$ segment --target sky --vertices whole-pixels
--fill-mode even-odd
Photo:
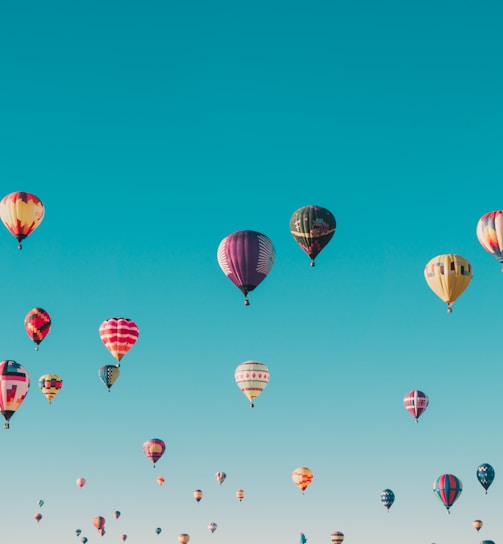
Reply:
[[[130,544],[176,543],[178,534],[188,533],[193,544],[295,544],[303,531],[310,544],[329,543],[332,531],[343,531],[346,543],[475,544],[484,539],[502,542],[500,467],[503,445],[497,404],[503,379],[498,302],[502,287],[501,265],[479,244],[474,230],[482,214],[503,208],[503,134],[501,5],[494,1],[262,1],[48,1],[4,0],[0,4],[0,188],[3,194],[27,190],[43,200],[46,217],[18,251],[16,239],[0,225],[1,270],[0,360],[13,359],[28,369],[32,387],[7,430],[0,429],[0,458],[2,467],[1,539],[13,543],[68,544],[79,527],[89,544],[119,542],[122,533]],[[268,277],[250,295],[250,306],[217,265],[218,243],[232,231],[257,230],[272,239],[278,257]],[[426,284],[422,270],[431,257],[452,252],[468,258],[474,270],[472,282],[454,305],[452,315]],[[295,210],[310,203],[328,208],[336,218],[338,230],[312,266],[289,232],[289,219]],[[115,361],[98,336],[99,324],[111,317],[127,317],[139,324],[140,338],[121,363],[121,375],[108,393],[97,370]],[[271,379],[252,409],[233,379],[236,366],[250,358],[267,364]],[[24,315],[36,306],[50,313],[53,327],[36,352],[24,329]],[[463,482],[463,492],[448,514],[431,489],[434,479],[450,472]],[[412,389],[424,390],[431,402],[417,424],[403,406],[403,396]],[[62,375],[64,387],[50,405],[36,384],[44,372]],[[167,451],[153,469],[141,445],[153,437],[164,439]],[[309,466],[315,478],[304,494],[292,483],[292,470]],[[476,468],[487,461],[497,473],[487,494],[476,478]],[[388,512],[380,501],[380,492],[389,487],[397,498]],[[98,514],[106,518],[106,535],[100,536],[91,522]],[[228,475],[221,487],[214,477],[218,470]],[[474,518],[485,522],[479,533],[472,528]],[[196,488],[205,494],[198,504],[192,497]],[[242,503],[234,495],[239,488],[246,490]],[[87,478],[83,489],[75,485],[77,477]],[[212,535],[207,527],[212,520],[219,526]]]

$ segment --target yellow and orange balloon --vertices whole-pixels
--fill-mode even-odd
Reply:
[[[45,209],[41,200],[36,196],[27,192],[13,192],[3,197],[0,203],[0,218],[8,230],[18,240],[18,248],[22,250],[22,241],[34,231],[40,225],[45,213]]]
[[[303,493],[312,482],[314,476],[312,471],[306,467],[298,467],[293,471],[292,475],[292,479],[294,483]]]

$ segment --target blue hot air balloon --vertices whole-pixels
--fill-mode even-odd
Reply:
[[[494,469],[491,465],[487,463],[482,463],[477,469],[477,478],[486,491],[486,495],[489,487],[492,483],[494,479],[495,475]]]
[[[384,489],[381,493],[380,497],[382,502],[388,512],[393,503],[395,499],[395,496],[393,491],[389,489]]]
[[[443,474],[434,481],[433,488],[435,494],[439,500],[443,503],[446,508],[448,513],[450,513],[450,508],[460,495],[462,491],[462,482],[455,476],[451,474]]]

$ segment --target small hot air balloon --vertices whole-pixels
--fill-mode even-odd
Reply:
[[[414,417],[417,423],[419,416],[426,410],[429,400],[427,395],[421,391],[417,390],[412,390],[406,394],[403,400],[404,405],[408,412]]]
[[[395,499],[395,497],[394,492],[390,489],[386,489],[381,492],[380,497],[381,501],[385,507],[388,512],[390,509]]]
[[[42,201],[36,196],[27,192],[13,192],[3,197],[0,203],[0,218],[6,227],[19,243],[17,248],[22,249],[22,241],[34,231],[39,225],[43,219],[45,211]]]
[[[212,533],[214,533],[217,528],[217,524],[214,522],[210,522],[208,526],[209,531]]]
[[[452,305],[468,286],[472,278],[473,273],[471,264],[464,257],[453,254],[443,254],[435,257],[426,264],[424,271],[424,276],[429,287],[437,296],[447,304],[447,308],[448,313],[452,312]]]
[[[81,540],[82,543],[85,544],[89,541],[88,540],[86,537],[82,537]]]
[[[477,478],[480,483],[486,491],[486,495],[488,489],[492,483],[495,477],[495,473],[494,469],[491,465],[487,463],[482,463],[477,469]]]
[[[243,489],[238,489],[236,492],[236,497],[240,502],[244,499],[245,493]]]
[[[41,508],[44,504],[44,499],[43,501],[42,499],[38,501],[39,508],[40,506]]]
[[[311,260],[311,266],[315,266],[315,259],[332,238],[336,229],[336,220],[332,213],[327,209],[317,206],[309,205],[298,209],[292,215],[290,219],[290,230],[294,239],[303,251],[308,255]]]
[[[474,528],[477,532],[482,528],[483,524],[484,523],[480,520],[473,520],[472,524]]]
[[[119,518],[121,514],[121,512],[117,510],[113,513],[115,514],[113,514],[115,519],[119,519]]]
[[[78,477],[76,481],[77,486],[81,488],[85,485],[86,481],[86,479],[82,477]]]
[[[339,531],[336,531],[331,533],[331,540],[332,544],[335,543],[342,543],[344,540],[344,535],[343,533]]]
[[[304,533],[302,531],[300,534],[300,541],[299,539],[300,544],[305,544],[307,543],[307,539]]]
[[[36,345],[35,350],[39,350],[39,345],[49,332],[51,327],[51,319],[47,311],[41,308],[34,308],[26,314],[24,321],[25,330],[30,338]]]
[[[53,399],[61,389],[63,384],[63,381],[61,377],[55,374],[44,374],[39,378],[38,383],[39,388],[44,395],[45,395],[51,405]]]
[[[37,522],[38,524],[42,518],[43,517],[41,513],[36,513],[34,516],[34,518]]]
[[[155,531],[158,536],[162,531],[162,529],[158,527]]]
[[[5,360],[0,363],[0,412],[3,416],[5,420],[4,428],[8,429],[10,420],[16,411],[20,406],[24,400],[28,392],[30,384],[30,378],[25,368],[20,364],[12,360]]]
[[[462,482],[455,476],[451,474],[443,474],[436,479],[433,484],[433,490],[438,499],[443,503],[446,508],[448,513],[450,513],[450,508],[460,495],[462,491]]]
[[[139,329],[135,322],[127,318],[113,317],[102,322],[99,328],[99,334],[102,341],[111,354],[119,363],[124,356],[133,346],[136,342],[139,336]]]
[[[306,467],[299,467],[293,471],[292,476],[293,481],[298,488],[302,491],[303,495],[305,490],[311,483],[314,475],[310,469]]]
[[[479,544],[495,544],[495,542],[491,540],[484,540]]]
[[[225,472],[217,472],[215,475],[216,480],[218,481],[221,486],[227,476]]]
[[[165,478],[161,476],[160,476],[156,478],[157,483],[161,486],[165,483]]]
[[[179,544],[188,544],[188,543],[190,540],[190,536],[187,534],[179,534],[178,536],[178,540]]]
[[[105,365],[100,367],[98,371],[98,375],[109,391],[111,387],[115,382],[119,376],[120,372],[118,365]]]
[[[193,491],[193,496],[196,501],[196,502],[200,502],[203,496],[203,494],[202,490],[198,489],[197,489]]]
[[[476,231],[477,238],[484,249],[494,257],[503,265],[503,210],[498,210],[484,214],[479,220],[477,224]]]
[[[145,454],[149,460],[153,463],[153,467],[155,467],[156,462],[161,458],[165,451],[165,444],[163,440],[157,438],[153,438],[143,443],[143,449]]]
[[[250,360],[239,364],[235,370],[235,380],[237,385],[250,402],[250,406],[254,407],[253,400],[258,397],[266,386],[269,380],[269,371],[266,365],[257,361]]]
[[[218,246],[217,259],[222,270],[225,274],[241,291],[245,297],[244,304],[249,306],[248,293],[252,291],[262,282],[272,269],[275,261],[275,250],[271,240],[266,236],[258,232],[250,230],[245,230],[232,233],[223,239]]]
[[[76,529],[75,532],[76,536],[79,537],[82,532],[81,529]]]
[[[124,542],[127,540],[127,534],[122,534],[121,537],[121,541]]]
[[[93,524],[96,528],[102,537],[105,533],[105,528],[106,520],[104,517],[100,516],[96,516],[93,520]]]

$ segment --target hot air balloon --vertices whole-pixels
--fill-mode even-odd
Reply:
[[[20,364],[12,360],[5,360],[0,363],[0,412],[3,416],[5,420],[4,428],[8,429],[10,420],[16,411],[20,406],[24,400],[28,392],[30,384],[30,378],[25,368]]]
[[[217,255],[218,263],[225,274],[241,291],[245,297],[244,304],[249,306],[248,293],[252,291],[262,282],[272,269],[275,259],[275,250],[271,240],[266,236],[258,232],[250,230],[245,230],[232,233],[223,239],[218,246]]]
[[[429,400],[427,395],[421,391],[417,390],[412,390],[406,394],[403,400],[404,405],[408,412],[414,417],[417,423],[419,416],[426,410]]]
[[[221,486],[227,476],[225,472],[217,472],[215,475],[216,480],[218,481]]]
[[[121,537],[121,541],[124,542],[127,540],[127,534],[122,534]]]
[[[139,328],[131,319],[114,317],[106,320],[102,322],[99,328],[99,334],[102,341],[115,359],[117,360],[119,364],[124,355],[128,352],[137,341],[139,334]]]
[[[495,544],[495,542],[491,540],[484,540],[479,544]]]
[[[198,489],[197,489],[193,491],[193,496],[196,501],[196,502],[200,502],[203,496],[203,494],[202,490]]]
[[[38,501],[39,508],[40,506],[41,508],[44,504],[44,499],[43,501],[42,499]]]
[[[76,481],[77,486],[81,488],[85,485],[86,481],[86,479],[82,477],[78,477]]]
[[[344,540],[344,535],[343,533],[339,531],[334,531],[336,532],[331,533],[331,542],[334,543],[342,543]]]
[[[187,544],[190,540],[190,536],[187,534],[179,534],[178,536],[178,540],[179,544]]]
[[[245,493],[243,489],[238,489],[236,492],[236,497],[240,502],[244,499]]]
[[[26,192],[13,192],[3,197],[0,203],[0,218],[6,227],[16,239],[19,243],[17,248],[22,249],[22,241],[34,231],[40,224],[44,216],[45,211],[44,206],[41,200],[33,194]]]
[[[311,483],[314,475],[310,469],[306,467],[299,467],[293,471],[292,476],[293,481],[298,488],[302,491],[303,495],[305,490]]]
[[[106,521],[104,517],[100,516],[96,516],[93,520],[93,524],[96,528],[102,537],[105,533],[105,527]]]
[[[450,513],[450,508],[460,495],[462,491],[462,482],[455,476],[451,474],[443,474],[436,479],[433,484],[433,490],[438,499],[443,503],[446,508],[448,513]]]
[[[305,544],[307,543],[307,539],[304,533],[302,531],[300,534],[300,541],[299,539],[300,544]]]
[[[39,378],[38,383],[39,388],[44,395],[45,395],[51,405],[52,400],[61,389],[63,384],[63,381],[61,377],[55,374],[44,374]]]
[[[165,451],[165,443],[160,439],[156,438],[152,438],[143,444],[143,449],[145,454],[149,460],[153,463],[153,467],[155,467],[156,462],[161,458]]]
[[[156,480],[159,485],[162,486],[165,482],[165,478],[161,476],[158,476]]]
[[[494,468],[488,463],[482,463],[477,469],[477,478],[480,483],[486,491],[486,495],[488,489],[494,480],[495,474]]]
[[[250,406],[254,407],[254,399],[258,397],[266,386],[269,380],[269,371],[265,364],[256,361],[249,360],[239,364],[235,370],[235,380],[237,385],[250,402]]]
[[[82,531],[80,529],[76,529],[75,532],[77,537],[79,537]]]
[[[464,257],[453,254],[443,254],[435,257],[428,262],[425,267],[424,274],[427,284],[436,295],[447,304],[447,308],[448,313],[452,312],[452,305],[468,286],[472,278],[473,273],[471,264]]]
[[[51,319],[47,311],[41,308],[34,308],[26,314],[24,321],[25,330],[30,338],[36,345],[34,350],[39,350],[39,345],[49,332],[51,327]]]
[[[482,528],[483,524],[484,523],[480,520],[473,520],[472,524],[474,528],[477,532]]]
[[[82,537],[81,540],[82,543],[85,544],[89,541],[88,540],[86,537]]]
[[[310,205],[298,209],[292,215],[290,219],[290,230],[294,239],[303,251],[308,255],[311,260],[311,266],[315,266],[315,259],[332,238],[336,229],[336,220],[332,213],[328,210],[322,207]]]
[[[484,214],[479,220],[477,224],[476,231],[477,237],[480,243],[485,250],[492,255],[503,265],[503,210],[498,210]]]
[[[121,514],[121,512],[119,511],[115,511],[114,513],[114,517],[115,519],[119,519],[119,518]]]
[[[388,512],[390,509],[395,499],[395,497],[394,492],[390,489],[386,489],[381,492],[380,497],[381,501],[385,507]]]
[[[100,367],[98,371],[98,375],[109,391],[111,387],[115,382],[119,376],[120,372],[118,365],[105,365]]]
[[[155,531],[158,536],[162,531],[162,529],[158,527]]]
[[[209,531],[212,533],[214,533],[217,528],[217,524],[214,522],[210,522],[208,526]]]
[[[37,522],[38,524],[42,518],[43,517],[41,513],[36,513],[34,516],[34,518]]]

